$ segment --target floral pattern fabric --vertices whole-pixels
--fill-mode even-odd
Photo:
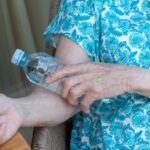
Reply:
[[[57,45],[57,36],[61,34],[64,35],[72,40],[82,47],[87,53],[91,61],[95,61],[116,64],[124,64],[132,66],[136,66],[149,69],[150,67],[150,0],[76,0],[62,0],[58,13],[49,26],[45,29],[44,35],[47,41],[56,47]],[[99,100],[92,104],[89,114],[79,113],[73,117],[73,127],[71,141],[71,150],[102,150],[100,149],[109,150],[150,150],[150,99],[141,95],[125,93],[125,94],[115,97]]]

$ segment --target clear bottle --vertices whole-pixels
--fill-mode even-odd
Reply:
[[[35,84],[47,89],[56,93],[60,93],[60,90],[59,81],[56,82],[51,84],[46,83],[45,80],[47,76],[54,72],[62,66],[62,63],[57,59],[46,53],[42,52],[29,54],[22,50],[18,49],[16,49],[16,50],[12,57],[11,62],[16,65],[23,69],[29,81]]]

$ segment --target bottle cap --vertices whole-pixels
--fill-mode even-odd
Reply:
[[[12,63],[16,65],[21,67],[21,63],[23,59],[26,54],[26,52],[24,52],[24,51],[20,49],[16,49],[16,50],[13,55],[11,61]]]

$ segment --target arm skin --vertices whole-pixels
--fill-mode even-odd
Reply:
[[[25,97],[17,99],[14,101],[22,108],[23,108],[22,114],[23,118],[22,126],[53,126],[63,122],[67,120],[72,117],[75,113],[79,112],[80,107],[74,107],[65,102],[60,96],[44,89],[40,88],[36,88],[31,94]],[[59,43],[56,52],[55,57],[62,61],[65,65],[69,65],[73,64],[84,63],[89,62],[89,59],[87,55],[82,49],[81,47],[74,43],[74,42],[63,36],[59,36]]]
[[[84,64],[79,64],[75,65],[65,66],[59,70],[58,70],[49,76],[46,81],[49,83],[51,83],[58,80],[62,78],[65,78],[61,84],[62,85],[62,89],[60,94],[70,105],[74,106],[78,106],[78,97],[80,97],[84,94],[84,97],[80,103],[80,107],[82,111],[87,112],[89,112],[90,105],[95,101],[99,99],[108,98],[120,95],[126,93],[126,92],[131,93],[136,93],[140,94],[144,96],[150,97],[150,70],[142,68],[131,66],[119,64],[99,63],[88,63]]]
[[[140,94],[149,98],[150,98],[150,70],[148,69],[141,69],[140,72],[136,73],[138,74],[136,75],[140,77],[138,79],[137,76],[135,81],[134,79],[133,86],[134,84],[133,88],[133,92],[136,93]]]
[[[0,94],[0,144],[4,143],[5,142],[11,138],[17,131],[22,125],[22,127],[39,126],[54,126],[63,122],[70,118],[76,113],[80,111],[80,110],[79,106],[72,106],[65,101],[59,96],[58,95],[44,89],[37,87],[32,91],[32,93],[31,94],[25,97],[15,99],[11,98],[8,97],[3,94]],[[64,64],[68,65],[72,64],[85,63],[89,62],[89,58],[88,57],[81,47],[76,44],[72,41],[63,36],[59,36],[59,43],[57,48],[56,57],[61,60]]]

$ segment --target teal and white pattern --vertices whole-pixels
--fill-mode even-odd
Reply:
[[[71,39],[78,44],[85,50],[92,61],[106,62],[116,64],[126,64],[132,66],[136,66],[144,68],[150,68],[150,0],[62,0],[60,8],[57,15],[52,22],[47,28],[44,33],[46,40],[54,46],[57,47],[57,35],[62,34]],[[71,150],[102,150],[100,149],[109,150],[150,150],[150,99],[146,97],[136,94],[131,94],[125,93],[125,94],[115,97],[96,101],[91,107],[91,110],[89,114],[79,113],[73,119],[73,126],[71,142]]]

